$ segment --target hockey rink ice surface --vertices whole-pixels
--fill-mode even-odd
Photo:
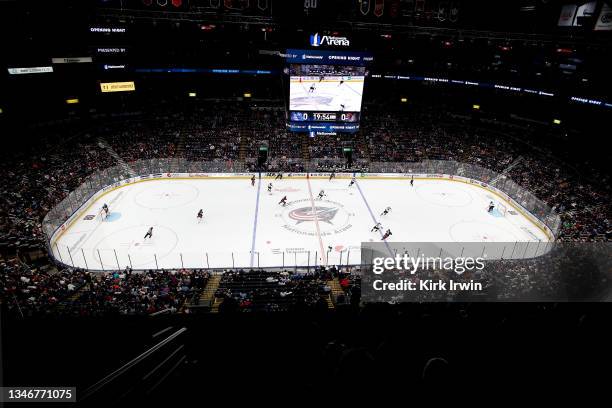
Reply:
[[[124,268],[130,264],[134,269],[191,267],[196,268],[304,266],[308,265],[360,263],[360,242],[381,242],[381,233],[370,231],[376,222],[381,222],[383,230],[392,229],[391,242],[532,242],[549,240],[543,231],[507,203],[508,213],[504,216],[499,211],[487,212],[488,202],[500,200],[487,190],[470,184],[440,179],[415,179],[413,188],[408,179],[358,178],[356,184],[349,188],[349,178],[293,178],[285,176],[282,180],[263,178],[251,186],[251,181],[245,177],[194,179],[153,179],[126,185],[111,191],[100,197],[61,234],[51,243],[54,256],[63,263],[93,270]],[[111,211],[107,220],[101,222],[96,216],[105,202]],[[200,209],[204,209],[204,219],[200,224],[195,216]],[[145,233],[153,225],[153,238],[144,240]],[[284,207],[277,203],[286,195],[289,203]],[[386,216],[379,215],[388,205],[393,210]],[[327,196],[320,200],[316,198],[322,189]],[[272,193],[268,193],[267,186],[272,181]]]

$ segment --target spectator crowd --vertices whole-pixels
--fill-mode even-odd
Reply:
[[[0,165],[3,176],[0,182],[0,255],[2,301],[24,315],[40,313],[50,308],[64,307],[73,314],[112,313],[149,313],[163,309],[180,310],[190,293],[201,288],[207,273],[200,271],[152,271],[133,273],[126,271],[96,275],[81,270],[54,265],[46,256],[47,237],[42,232],[41,221],[48,212],[93,173],[119,164],[118,159],[126,163],[144,159],[174,157],[194,161],[244,162],[251,170],[276,171],[338,171],[347,168],[342,149],[349,146],[353,151],[353,163],[349,170],[368,171],[369,162],[418,162],[424,160],[447,160],[478,165],[506,175],[559,213],[562,223],[557,240],[571,242],[610,241],[610,177],[588,163],[568,162],[569,158],[556,155],[555,149],[538,140],[529,132],[482,123],[478,125],[443,113],[417,110],[401,115],[390,113],[382,106],[365,106],[361,131],[353,136],[310,138],[306,135],[288,132],[284,125],[284,111],[276,105],[257,106],[220,102],[211,106],[206,104],[188,113],[155,111],[148,114],[84,125],[52,125],[31,130],[36,141],[16,151],[4,152]],[[298,295],[305,304],[321,304],[327,289],[321,271],[308,275],[279,272],[267,276],[243,271],[235,271],[225,274],[218,295],[236,302],[239,308],[253,310],[287,309],[283,300]],[[257,166],[258,149],[263,144],[269,147],[268,163]],[[260,290],[246,290],[243,282],[261,282]],[[343,282],[347,288],[355,286],[348,276]],[[76,300],[70,296],[81,290]]]

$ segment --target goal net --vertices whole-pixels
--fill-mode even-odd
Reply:
[[[495,208],[502,216],[506,216],[507,212],[507,206],[503,203],[498,201],[493,204],[495,204]]]
[[[110,213],[110,209],[108,213],[108,215],[104,209],[100,208],[97,213],[96,218],[99,221],[105,221]]]

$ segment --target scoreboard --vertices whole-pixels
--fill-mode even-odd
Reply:
[[[360,112],[317,112],[297,111],[293,111],[289,113],[291,122],[331,122],[352,123],[359,122]]]
[[[339,132],[356,132],[359,128],[360,116],[365,76],[365,66],[373,60],[369,53],[321,50],[299,50],[289,49],[286,56],[290,78],[288,116],[288,127],[290,131],[328,134]]]

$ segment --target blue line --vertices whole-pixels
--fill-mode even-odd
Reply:
[[[255,215],[254,219],[252,239],[250,266],[252,268],[254,263],[255,247],[257,227],[258,216],[259,204],[260,193],[261,183],[261,174],[258,179],[258,183],[256,201]]]
[[[368,210],[375,225],[378,223],[373,212],[370,207],[360,186],[356,179],[355,181],[355,185],[356,185],[361,196]],[[389,245],[387,241],[383,241],[385,244],[389,252],[393,258],[394,254]],[[382,239],[383,233],[383,232],[379,230]],[[382,227],[382,222],[381,225]]]

